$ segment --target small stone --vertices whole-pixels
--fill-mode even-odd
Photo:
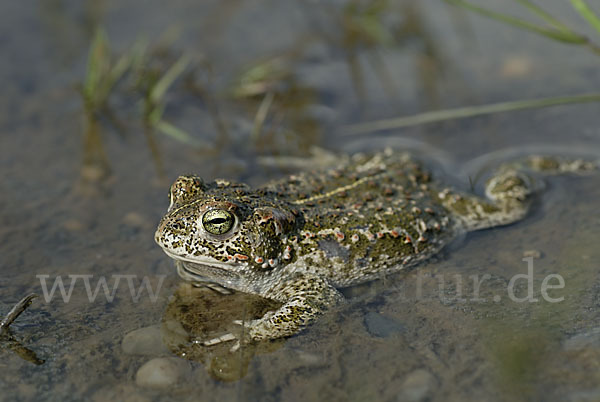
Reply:
[[[144,226],[147,222],[147,220],[140,214],[136,212],[129,212],[124,216],[123,221],[126,225],[133,227],[140,227]]]
[[[525,258],[532,257],[536,259],[538,259],[542,257],[542,252],[537,250],[532,249],[530,250],[525,250],[523,253],[523,257]]]
[[[305,367],[311,367],[322,366],[328,363],[327,362],[324,357],[320,354],[308,352],[303,350],[296,349],[294,350],[295,354],[295,360],[300,363]]]
[[[81,221],[80,221],[76,219],[69,219],[63,222],[63,227],[67,230],[73,232],[75,232],[80,231],[84,229],[84,226]]]
[[[103,167],[92,165],[85,165],[80,170],[82,178],[87,181],[92,182],[97,182],[104,178],[107,174],[107,170]]]
[[[518,55],[514,55],[506,58],[501,65],[500,73],[502,77],[511,78],[523,77],[528,75],[533,71],[534,65],[532,59],[526,56]]]
[[[141,387],[153,388],[157,389],[170,387],[182,381],[189,376],[191,369],[187,361],[177,358],[155,358],[144,364],[138,371],[136,375],[136,384]]]
[[[370,312],[366,314],[364,321],[366,328],[371,335],[384,338],[398,333],[402,333],[406,330],[405,326],[401,323],[392,318],[386,316],[375,312]]]
[[[600,327],[596,327],[584,332],[575,335],[571,337],[564,342],[564,348],[567,350],[578,350],[591,347],[594,348],[600,348]]]
[[[564,400],[580,402],[596,402],[600,400],[600,388],[593,388],[591,389],[575,390],[569,393]]]
[[[407,375],[402,385],[402,389],[398,397],[398,401],[407,401],[414,402],[427,400],[431,397],[437,382],[434,376],[424,369],[419,369]]]
[[[120,401],[135,402],[149,402],[153,399],[146,395],[143,395],[135,385],[129,382],[123,382],[119,383],[111,383],[98,387],[95,392],[86,399],[92,402]]]
[[[134,330],[125,335],[122,342],[122,349],[124,353],[132,355],[159,356],[162,355],[168,355],[169,352],[162,340],[161,328],[160,324]]]
[[[37,344],[39,345],[50,346],[56,345],[58,341],[56,337],[52,336],[45,336],[45,337],[38,339],[36,343]]]

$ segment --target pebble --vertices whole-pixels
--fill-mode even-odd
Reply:
[[[148,396],[143,394],[134,384],[129,382],[125,383],[112,383],[103,385],[96,389],[96,391],[91,395],[85,399],[94,402],[121,401],[134,402],[150,402],[153,400]]]
[[[576,350],[583,349],[589,347],[593,347],[597,348],[600,347],[600,327],[596,327],[591,329],[587,331],[573,336],[568,339],[564,342],[564,346],[565,350]]]
[[[123,218],[123,223],[124,223],[129,226],[134,227],[142,227],[147,224],[148,220],[142,215],[136,212],[128,212]]]
[[[84,230],[84,226],[82,222],[76,219],[68,219],[63,222],[63,227],[67,230],[73,232],[81,231]]]
[[[526,56],[518,55],[507,56],[501,65],[500,73],[502,77],[509,78],[519,78],[524,77],[531,74],[531,73],[535,67],[532,59]]]
[[[329,362],[324,358],[322,354],[313,353],[298,349],[293,349],[295,360],[303,366],[306,367],[311,367],[324,366]]]
[[[160,324],[142,328],[132,331],[125,335],[122,342],[122,349],[124,353],[131,355],[159,356],[170,354],[167,348],[163,343]]]
[[[565,399],[566,400],[574,402],[596,402],[600,400],[600,388],[595,389],[579,390],[569,393]]]
[[[538,259],[542,257],[542,252],[537,250],[531,249],[533,250],[525,250],[523,253],[523,257],[525,258],[532,257],[536,259]]]
[[[405,326],[401,323],[390,317],[374,312],[370,312],[366,314],[364,321],[366,327],[369,333],[374,336],[385,338],[398,333],[402,333],[406,330]]]
[[[172,386],[185,380],[192,371],[188,362],[179,358],[170,357],[168,358],[156,358],[151,360],[146,363],[137,371],[136,378],[136,384],[141,387],[160,389]]]
[[[428,400],[431,396],[436,385],[437,381],[433,375],[424,369],[419,369],[407,375],[402,385],[402,390],[398,396],[398,401],[408,401],[413,402]]]
[[[81,168],[80,173],[81,171],[81,177],[85,180],[92,182],[98,182],[107,175],[107,170],[101,167],[93,165],[86,165]]]

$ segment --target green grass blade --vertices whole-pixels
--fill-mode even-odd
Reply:
[[[162,120],[162,118],[164,111],[164,104],[160,103],[162,104],[152,105],[147,105],[152,107],[153,108],[148,108],[147,112],[147,121],[150,125],[155,126]]]
[[[131,66],[132,70],[136,72],[140,72],[143,68],[146,62],[146,58],[148,57],[148,43],[146,39],[142,38],[137,40],[132,47],[130,52],[131,62]]]
[[[541,8],[529,0],[514,0],[519,3],[540,17],[553,26],[561,31],[568,32],[572,32],[568,27]]]
[[[251,137],[253,141],[257,141],[259,139],[261,131],[270,109],[273,102],[274,97],[274,93],[270,90],[265,96],[259,107],[254,120],[254,124]]]
[[[159,102],[163,97],[169,87],[187,67],[190,61],[189,56],[185,55],[181,56],[158,81],[152,89],[150,93],[150,98],[151,102],[155,104]]]
[[[600,33],[600,17],[596,14],[594,12],[584,0],[571,0],[571,3],[573,6],[579,13],[582,16],[587,20],[590,25]]]
[[[591,93],[582,95],[513,101],[484,105],[442,110],[427,112],[415,115],[356,124],[347,126],[344,131],[344,135],[356,135],[383,130],[395,129],[437,122],[456,119],[473,117],[505,112],[547,107],[562,105],[600,102],[600,93]]]
[[[168,136],[180,142],[187,144],[193,145],[197,145],[200,143],[196,140],[189,134],[185,131],[163,120],[161,120],[156,124],[155,128],[159,131]]]
[[[99,96],[96,96],[99,90],[102,77],[110,61],[107,59],[110,57],[108,39],[105,33],[102,29],[97,29],[93,38],[88,57],[87,68],[83,88],[83,92],[90,102]]]
[[[587,44],[589,39],[576,33],[569,31],[558,30],[555,28],[549,28],[537,25],[521,19],[504,14],[496,12],[483,8],[462,0],[446,0],[448,3],[460,6],[464,8],[489,18],[512,25],[513,26],[539,34],[561,42],[576,44]]]
[[[110,70],[108,75],[106,84],[109,90],[125,75],[130,68],[132,64],[132,58],[130,53],[126,53],[120,57],[114,65]]]

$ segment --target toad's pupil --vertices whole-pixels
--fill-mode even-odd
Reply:
[[[233,215],[229,211],[218,209],[210,210],[206,212],[202,220],[202,224],[205,230],[209,233],[216,235],[220,235],[225,233],[232,229],[234,221]]]

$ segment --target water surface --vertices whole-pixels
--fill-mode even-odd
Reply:
[[[580,47],[564,45],[465,13],[434,0],[375,2],[370,12],[362,2],[270,1],[52,1],[38,3],[3,2],[0,6],[1,99],[0,134],[0,312],[4,313],[29,292],[43,293],[39,275],[46,275],[49,289],[59,276],[68,288],[69,275],[88,275],[93,290],[102,276],[112,285],[117,275],[129,275],[137,292],[145,277],[153,290],[161,287],[154,301],[144,289],[136,303],[124,276],[112,303],[101,293],[90,303],[81,276],[66,304],[58,291],[50,302],[41,297],[11,327],[14,338],[46,362],[36,366],[5,346],[1,352],[0,398],[7,400],[225,400],[600,400],[598,306],[599,176],[554,178],[534,212],[522,223],[468,235],[425,266],[345,291],[350,303],[294,338],[229,357],[225,348],[210,351],[182,349],[179,339],[196,324],[202,329],[266,309],[265,302],[239,294],[227,298],[181,285],[171,262],[153,242],[154,228],[167,206],[167,187],[179,174],[194,172],[209,180],[219,177],[259,184],[287,173],[287,168],[260,165],[261,156],[307,156],[312,145],[338,152],[354,152],[416,143],[443,152],[447,173],[466,185],[468,178],[459,168],[469,159],[501,149],[551,145],[567,152],[600,150],[597,103],[525,111],[349,136],[344,127],[356,123],[452,107],[589,92],[600,82],[599,58]],[[106,111],[87,116],[80,93],[95,27],[104,27],[114,55],[126,53],[142,37],[153,51],[153,68],[163,72],[184,53],[192,62],[167,92],[163,118],[191,135],[192,145],[144,127],[139,97],[122,81],[108,99],[116,123]],[[170,357],[180,377],[174,386],[156,389],[136,384],[138,369],[155,357]],[[524,257],[534,255],[536,303],[511,301],[506,291],[512,276],[528,272]],[[123,345],[126,335],[141,328],[147,328],[163,345],[132,352]],[[568,24],[585,32],[585,24],[561,1],[543,3]],[[540,294],[541,282],[549,274],[561,274],[566,286],[549,292],[562,302],[548,303]],[[256,65],[270,67],[260,87],[243,87],[238,76]],[[257,126],[256,117],[269,92],[274,94],[263,124]],[[480,3],[519,14],[515,3],[486,1]],[[488,275],[476,295],[472,281]],[[244,96],[233,96],[234,90],[247,90]],[[523,280],[519,296],[528,291]]]

